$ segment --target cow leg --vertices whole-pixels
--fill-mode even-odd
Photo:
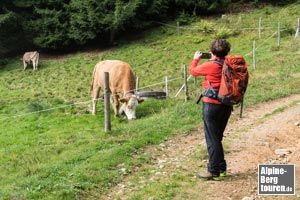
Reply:
[[[26,61],[23,60],[24,70],[26,69],[27,65]]]
[[[35,60],[32,61],[33,69],[34,70],[36,70],[36,64]]]
[[[96,113],[96,107],[99,96],[99,93],[101,88],[99,86],[95,86],[95,84],[93,88],[92,101],[93,104],[92,109],[92,114],[95,115]]]
[[[36,61],[36,71],[38,67],[39,58],[39,54],[37,54]]]
[[[34,61],[34,67],[35,65],[34,70],[37,70],[37,60]]]
[[[116,117],[120,116],[119,115],[119,111],[118,113],[119,107],[119,102],[118,95],[114,92],[112,92],[113,103],[112,103],[114,111],[115,118]]]

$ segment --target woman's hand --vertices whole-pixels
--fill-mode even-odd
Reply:
[[[194,55],[194,59],[200,59],[202,55],[203,54],[199,51],[196,51]]]

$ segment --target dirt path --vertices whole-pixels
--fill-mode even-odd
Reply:
[[[207,158],[199,158],[199,154],[206,148],[202,127],[195,131],[184,136],[172,138],[166,142],[155,147],[151,148],[145,150],[145,155],[151,155],[151,162],[137,168],[131,174],[124,176],[123,182],[112,188],[108,195],[102,196],[105,199],[127,199],[144,187],[153,182],[160,183],[165,183],[175,174],[180,174],[189,178],[183,179],[181,185],[188,185],[183,194],[175,195],[174,199],[242,199],[245,197],[250,197],[250,199],[300,199],[299,179],[300,153],[300,142],[299,138],[300,130],[300,95],[293,95],[285,98],[244,108],[244,112],[243,119],[239,119],[238,108],[232,115],[228,126],[225,132],[224,144],[226,152],[225,156],[228,164],[228,177],[224,180],[219,182],[215,181],[201,181],[196,178],[197,172],[206,170]],[[257,168],[258,164],[296,164],[296,196],[258,196],[257,187]],[[276,155],[275,149],[288,149],[291,153],[283,156]]]

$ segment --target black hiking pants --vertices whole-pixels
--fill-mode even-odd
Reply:
[[[224,152],[222,142],[224,130],[225,130],[227,123],[232,111],[232,107],[226,105],[206,103],[204,101],[202,110],[204,125],[205,137],[209,156],[208,171],[218,176],[220,172],[226,171],[226,166],[227,168],[226,162],[224,158]]]

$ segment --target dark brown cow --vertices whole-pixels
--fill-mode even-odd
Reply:
[[[90,90],[92,92],[93,104],[93,109],[92,114],[96,115],[96,104],[99,97],[100,88],[104,88],[104,72],[109,72],[109,85],[113,101],[113,107],[116,118],[120,114],[125,113],[128,119],[136,119],[135,112],[137,105],[143,101],[143,99],[139,98],[134,94],[135,86],[135,78],[132,70],[129,64],[125,62],[116,60],[106,60],[100,62],[96,64],[93,74],[93,78]],[[119,112],[119,102],[123,103],[123,104]]]

